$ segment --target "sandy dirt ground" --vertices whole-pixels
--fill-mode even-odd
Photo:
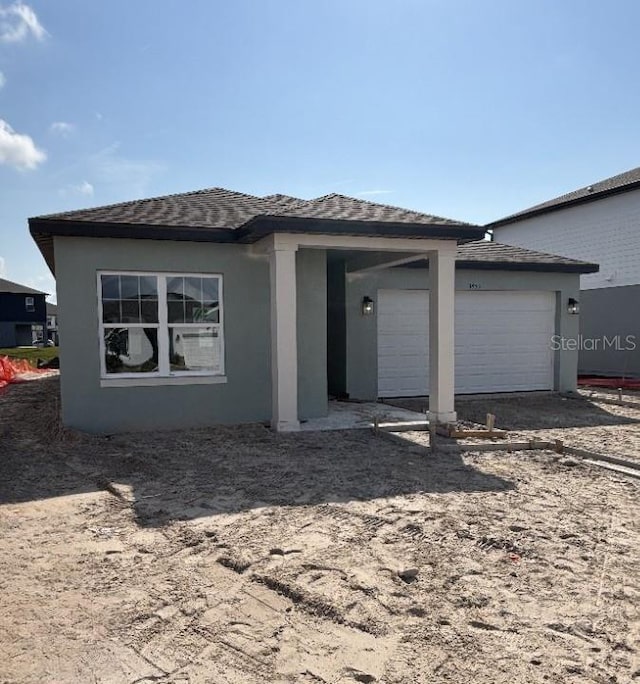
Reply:
[[[562,682],[607,684],[640,681],[640,481],[589,467],[565,457],[540,452],[418,456],[365,430],[279,436],[260,426],[97,438],[63,431],[56,422],[57,380],[43,380],[9,388],[0,398],[0,682],[253,684],[265,682],[504,683]],[[575,402],[555,427],[533,422],[519,429],[576,430],[582,404]],[[618,429],[622,424],[613,422],[585,429]],[[507,410],[495,411],[507,423]]]
[[[487,412],[496,415],[496,428],[501,428],[509,431],[509,439],[516,441],[528,440],[532,438],[551,441],[559,439],[573,446],[627,459],[640,460],[640,394],[623,394],[622,400],[638,406],[620,406],[598,400],[604,398],[616,400],[618,394],[599,391],[584,391],[573,399],[554,394],[538,393],[527,395],[469,398],[459,397],[456,403],[459,418],[464,427],[472,427],[485,424]],[[427,400],[423,398],[392,400],[395,405],[412,410],[423,411]]]

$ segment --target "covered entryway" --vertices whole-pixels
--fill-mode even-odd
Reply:
[[[407,238],[319,234],[315,235],[277,233],[264,238],[256,247],[269,255],[270,277],[271,321],[272,426],[279,431],[300,430],[298,411],[299,364],[297,288],[298,281],[296,252],[300,249],[342,250],[348,252],[360,251],[383,254],[385,267],[426,259],[429,263],[432,298],[429,314],[429,330],[430,420],[443,423],[455,422],[454,395],[454,317],[456,241],[451,239]]]
[[[491,291],[473,292],[457,291],[455,306],[455,392],[461,394],[467,393],[550,390],[554,387],[554,356],[551,345],[555,329],[555,293],[538,291]],[[420,396],[429,394],[429,363],[428,358],[429,336],[429,292],[425,290],[378,290],[378,393],[380,397]]]

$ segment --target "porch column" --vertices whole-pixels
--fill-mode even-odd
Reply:
[[[429,300],[429,389],[429,419],[441,423],[455,422],[457,418],[454,406],[454,352],[455,348],[454,325],[455,303],[455,242],[451,249],[439,250],[429,253],[430,302]]]
[[[296,257],[297,245],[281,245],[275,242],[270,251],[271,342],[272,404],[272,428],[278,431],[293,431],[299,429],[298,410],[297,316],[296,305]]]

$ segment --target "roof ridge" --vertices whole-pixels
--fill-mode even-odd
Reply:
[[[239,195],[256,200],[264,199],[257,196],[217,186],[197,190],[149,197],[130,200],[92,207],[88,207],[66,211],[35,216],[34,218],[43,219],[68,215],[80,212],[107,209],[143,204],[154,201],[180,197],[186,197],[218,191]]]
[[[426,212],[390,204],[372,201],[338,193],[330,193],[328,194],[309,201],[312,202],[324,200],[333,197],[338,197],[356,201],[365,204],[382,207],[387,209],[396,210],[419,216],[428,216],[432,218],[439,219],[445,222],[451,222],[452,220],[444,217]],[[463,225],[473,225],[464,221],[460,221],[456,219],[455,223]]]
[[[555,202],[571,196],[575,194],[587,191],[596,195],[606,190],[608,188],[603,188],[595,191],[594,186],[602,185],[636,172],[640,172],[640,167],[634,167],[634,168],[594,182],[559,195],[549,200],[529,208],[532,209],[545,204],[548,202]],[[620,187],[637,182],[638,179],[630,179],[619,184],[615,187]]]
[[[304,199],[282,193],[275,193],[263,196],[259,199],[266,199],[281,198],[290,199],[303,202],[307,202],[310,200],[304,200]]]
[[[549,211],[555,211],[573,203],[587,202],[592,199],[619,192],[623,192],[627,186],[634,186],[640,184],[640,166],[628,170],[575,189],[557,196],[495,220],[485,225],[488,226],[499,225],[508,222]]]

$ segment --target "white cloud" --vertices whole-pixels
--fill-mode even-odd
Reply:
[[[375,189],[373,190],[367,190],[356,193],[357,195],[364,196],[369,196],[380,195],[393,194],[393,190]]]
[[[53,300],[55,300],[56,288],[55,278],[49,273],[44,273],[27,279],[26,284],[27,286],[44,292],[50,295],[53,295]]]
[[[58,195],[65,197],[72,195],[81,195],[89,197],[94,195],[94,185],[85,180],[81,183],[68,185],[58,190]]]
[[[6,78],[2,72],[0,70],[0,90],[6,83]]]
[[[0,119],[0,164],[6,164],[20,170],[30,170],[35,169],[38,165],[46,160],[46,153],[37,147],[31,137],[27,135],[16,133],[6,121]]]
[[[0,6],[0,42],[9,43],[16,43],[24,41],[31,36],[39,40],[43,40],[48,35],[46,31],[39,21],[36,14],[32,8],[18,0],[10,5],[6,6]]]
[[[144,196],[153,178],[166,170],[166,165],[160,161],[150,160],[131,159],[119,154],[120,143],[116,142],[93,155],[90,160],[90,176],[100,182],[100,184],[124,189],[129,198]]]
[[[53,133],[59,134],[63,137],[68,137],[72,133],[75,128],[73,124],[67,122],[60,121],[51,123],[49,130]]]
[[[88,196],[92,196],[94,193],[94,186],[86,180],[81,183],[72,187],[73,190],[80,194]]]
[[[0,256],[0,277],[6,277],[6,262],[4,258]]]

